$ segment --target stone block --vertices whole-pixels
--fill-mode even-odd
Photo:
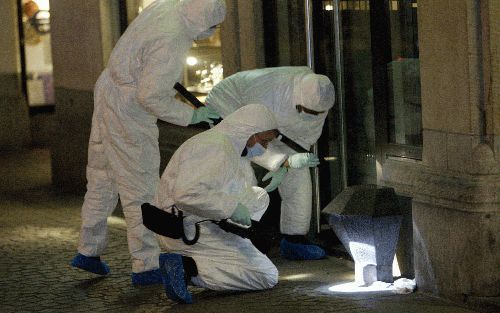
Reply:
[[[4,151],[13,150],[17,150],[28,147],[31,143],[29,117],[26,104],[24,100],[21,96],[16,97],[0,94],[0,150]]]
[[[470,169],[471,160],[473,147],[479,143],[479,139],[478,136],[475,136],[463,134],[447,134],[447,143],[446,148],[447,150],[448,168],[450,170],[462,173],[468,173]]]
[[[423,160],[425,164],[431,167],[445,169],[447,166],[447,151],[446,147],[447,141],[447,134],[442,132],[430,130],[424,130],[423,135],[423,147],[425,147],[423,150]]]
[[[51,143],[51,157],[53,184],[59,188],[64,192],[79,193],[83,193],[86,189],[86,173],[88,142],[90,134],[91,123],[93,108],[93,92],[91,91],[56,88],[56,103],[55,120],[52,124],[54,128],[53,132],[55,140]]]
[[[368,285],[376,281],[393,282],[392,267],[402,216],[396,216],[375,217],[361,216],[345,216],[332,214],[329,219],[329,223],[333,230],[354,259],[355,265],[355,282],[361,285]]]
[[[360,285],[369,285],[376,281],[393,282],[392,265],[398,240],[402,218],[400,211],[398,200],[392,188],[380,187],[373,185],[361,185],[348,187],[331,202],[322,213],[327,215],[329,224],[355,261],[355,282]]]
[[[323,211],[326,214],[359,215],[366,216],[379,216],[400,215],[400,208],[398,200],[393,188],[384,187],[371,184],[367,184],[365,185],[361,185],[349,186],[327,205]]]
[[[500,296],[500,270],[500,211],[484,212],[469,212],[439,208],[432,204],[428,204],[414,200],[413,208],[415,260],[416,280],[420,290],[437,294],[453,299],[470,296],[483,296],[496,297]]]

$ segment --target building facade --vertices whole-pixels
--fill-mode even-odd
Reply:
[[[322,208],[346,186],[371,183],[394,187],[397,193],[410,200],[410,231],[403,239],[409,242],[412,258],[410,275],[414,274],[420,289],[460,301],[477,297],[500,296],[500,2],[493,0],[370,0],[268,0],[264,1],[226,0],[228,8],[227,17],[220,30],[220,57],[225,76],[239,71],[272,66],[304,65],[313,66],[316,72],[329,76],[336,87],[336,106],[330,113],[322,136],[315,148],[321,156],[335,156],[337,161],[321,166],[314,174],[317,189],[316,206]],[[54,185],[64,191],[84,191],[87,148],[93,105],[93,86],[103,68],[112,48],[136,6],[146,5],[139,1],[69,0],[50,0],[50,29],[55,97],[55,110],[47,127],[39,131],[51,133],[52,172]],[[37,121],[31,116],[22,93],[23,81],[18,0],[7,0],[0,4],[2,14],[0,35],[2,46],[1,83],[1,148],[13,149],[24,146],[41,133],[34,131]],[[160,123],[160,144],[162,151],[162,169],[177,146],[201,129],[183,128]]]

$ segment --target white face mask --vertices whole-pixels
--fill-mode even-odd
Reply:
[[[201,40],[206,39],[210,37],[215,33],[216,29],[215,27],[212,27],[207,30],[203,31],[202,33],[198,34],[194,40]]]
[[[247,155],[245,156],[249,159],[251,159],[254,157],[259,156],[264,154],[266,150],[260,143],[256,142],[253,147],[246,147],[247,151]]]
[[[316,115],[303,112],[302,111],[299,115],[300,118],[304,121],[316,121],[320,119],[321,117],[320,115]]]

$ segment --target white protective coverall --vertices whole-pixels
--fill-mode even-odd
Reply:
[[[269,205],[269,197],[265,190],[256,186],[256,180],[249,161],[240,155],[252,134],[276,128],[277,124],[272,113],[264,105],[250,104],[228,116],[219,124],[212,129],[194,136],[184,143],[175,153],[168,164],[161,178],[156,197],[156,205],[165,210],[174,205],[183,210],[186,217],[184,223],[187,238],[194,238],[194,223],[207,218],[217,220],[230,218],[239,202],[246,206],[255,219]],[[168,251],[193,258],[197,265],[198,275],[191,280],[195,285],[214,290],[255,290],[271,288],[278,282],[278,272],[273,263],[252,244],[250,240],[231,233],[226,232],[211,222],[200,223],[200,234],[199,241],[191,246],[184,244],[182,240],[158,236],[162,247]]]
[[[225,14],[225,0],[157,0],[145,9],[131,24],[113,49],[108,65],[97,81],[94,92],[94,109],[88,154],[87,177],[87,191],[82,209],[82,222],[78,252],[86,256],[101,256],[107,242],[107,217],[111,214],[120,198],[127,225],[128,246],[132,259],[132,272],[137,273],[159,268],[159,248],[155,235],[143,226],[140,205],[146,202],[152,202],[159,179],[160,152],[159,154],[157,119],[183,126],[189,125],[193,115],[193,109],[175,99],[174,83],[181,79],[185,56],[194,39],[211,27],[222,22]]]
[[[278,67],[246,71],[237,73],[226,78],[213,88],[206,99],[207,107],[211,107],[220,114],[223,118],[237,109],[250,103],[261,103],[266,106],[274,113],[279,125],[278,130],[299,145],[308,150],[320,137],[327,112],[334,104],[335,91],[332,83],[326,76],[315,74],[307,67]],[[293,235],[304,235],[309,231],[312,208],[312,185],[309,168],[301,169],[290,169],[278,189],[282,199],[280,229],[282,234]],[[266,154],[251,160],[267,169],[273,171],[277,169],[287,156],[297,152],[279,141],[274,141],[268,147]],[[309,120],[305,120],[302,113],[297,112],[296,108],[299,104],[311,110],[324,112]],[[284,154],[284,158],[278,157]]]

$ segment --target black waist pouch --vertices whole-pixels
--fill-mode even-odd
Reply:
[[[199,237],[199,225],[196,223],[196,236],[192,239],[187,239],[184,232],[183,217],[184,219],[183,212],[179,210],[173,205],[170,212],[162,210],[148,203],[143,203],[141,207],[143,222],[144,226],[153,232],[160,235],[171,238],[176,239],[182,238],[184,242],[189,245],[196,243]]]
[[[183,216],[182,211],[177,210],[175,207],[172,207],[170,212],[162,210],[148,203],[144,203],[141,207],[142,211],[143,225],[144,223],[145,227],[157,234],[167,237],[171,238],[178,239],[182,237],[184,233],[183,224]]]

